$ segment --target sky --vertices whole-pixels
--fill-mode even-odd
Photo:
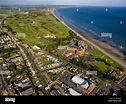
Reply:
[[[80,5],[95,6],[126,6],[126,0],[0,0],[0,5]]]

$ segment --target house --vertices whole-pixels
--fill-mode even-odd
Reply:
[[[94,56],[93,56],[89,54],[89,56],[88,54],[85,58],[85,60],[90,61],[94,61],[95,60]]]
[[[84,48],[84,41],[79,40],[77,45],[80,47]]]
[[[85,49],[84,45],[84,41],[78,41],[77,40],[76,45],[68,46],[63,47],[59,46],[58,49],[62,50],[61,49],[63,50],[64,48],[64,51],[62,55],[64,56],[65,54],[66,58],[71,59],[80,57],[84,55],[86,47]]]
[[[21,14],[29,14],[29,12],[23,12],[25,11],[21,12],[19,13]]]
[[[40,50],[41,48],[36,45],[35,44],[32,48],[34,49],[32,50]]]
[[[43,36],[45,37],[43,38],[53,38],[53,39],[57,37],[53,34],[47,34]]]
[[[58,49],[63,50],[67,48],[67,46],[58,46]]]
[[[78,92],[71,88],[68,88],[70,89],[66,89],[69,91],[70,95],[75,96],[79,96],[83,94],[78,93]]]
[[[16,92],[20,95],[31,95],[34,91],[32,87],[32,84],[30,79],[28,78],[18,78],[18,79],[14,81],[13,86],[16,86],[14,87],[15,91],[18,91]]]
[[[85,49],[79,48],[78,48],[76,52],[76,55],[79,56],[83,56],[85,51],[83,50]]]
[[[3,90],[2,93],[3,96],[8,96],[8,92],[5,90]]]
[[[88,87],[89,92],[93,91],[96,86],[92,83],[89,88]]]
[[[23,60],[21,56],[16,56],[11,58],[10,57],[10,61],[16,64],[16,68],[18,65],[18,68],[21,68],[19,67],[23,65]]]
[[[118,69],[115,69],[111,71],[110,75],[111,77],[115,77],[117,79],[121,77],[122,73],[123,72]]]
[[[31,87],[25,90],[20,92],[20,95],[31,95],[33,92],[33,88]]]

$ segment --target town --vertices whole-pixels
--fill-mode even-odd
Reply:
[[[125,68],[104,54],[95,47],[90,44],[86,41],[82,39],[78,36],[71,30],[67,30],[65,26],[58,27],[59,21],[57,21],[51,13],[52,9],[42,8],[38,8],[33,11],[25,9],[26,10],[16,9],[8,11],[10,13],[1,14],[0,30],[0,95],[6,96],[9,95],[18,96],[31,95],[35,96],[36,95],[42,96],[46,95],[59,96],[82,96],[80,95],[89,96],[97,96],[108,95],[115,96],[126,95],[126,77],[125,72],[126,72]],[[56,29],[60,29],[60,31],[63,29],[67,31],[67,36],[62,37],[58,34],[66,34],[61,32],[57,33]],[[43,19],[48,18],[46,23],[41,21],[41,25],[38,23],[37,19],[33,20],[33,17]],[[13,26],[18,21],[20,22],[18,26],[16,31]],[[36,29],[38,31],[42,28],[45,33],[36,33]],[[29,18],[28,23],[25,24],[23,20],[26,18]],[[29,31],[25,31],[24,25],[26,25],[29,27]],[[23,28],[24,34],[19,33]],[[47,25],[49,24],[50,28],[49,29]],[[13,23],[9,21],[16,21]],[[41,15],[44,17],[39,17]],[[39,24],[37,27],[36,24]]]

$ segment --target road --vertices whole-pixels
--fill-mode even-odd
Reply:
[[[26,54],[30,59],[34,68],[36,69],[39,74],[39,75],[43,82],[45,88],[47,85],[48,85],[44,78],[44,76],[42,76],[42,73],[39,69],[37,65],[34,61],[34,60],[33,56],[29,53],[27,49],[20,44],[17,44],[16,40],[18,40],[11,34],[12,33],[8,31],[4,28],[3,27],[3,31],[8,33],[8,34],[12,39],[15,44],[21,49],[23,49]]]
[[[62,61],[63,64],[64,62],[64,66],[69,65],[73,67],[78,69],[83,70],[84,74],[86,74],[87,71],[85,69],[84,71],[83,68],[77,66],[71,63],[66,61],[67,60],[61,59],[59,60]],[[97,79],[101,82],[104,83],[104,87],[107,83],[108,86],[109,84],[101,79],[95,75],[92,74],[93,77]],[[59,57],[54,55],[50,53],[47,54],[49,54],[57,59],[59,59]]]
[[[31,62],[36,71],[36,69],[39,75],[39,76],[41,78],[44,85],[43,86],[44,88],[49,85],[48,84],[45,79],[44,76],[42,75],[42,72],[39,69],[38,65],[35,63],[34,58],[26,48],[20,44],[17,44],[17,39],[12,34],[10,31],[8,31],[7,29],[3,27],[1,28],[3,31],[9,34],[8,34],[12,38],[13,41],[20,49],[24,50],[24,52],[26,53],[27,57],[29,57],[29,59],[31,60]],[[48,91],[46,91],[48,95],[49,93]],[[3,23],[4,19],[2,20],[2,23]],[[7,88],[7,85],[6,85]],[[44,89],[43,89],[44,90]],[[9,91],[8,91],[9,92]]]
[[[4,32],[7,32],[8,34],[12,39],[16,45],[24,50],[27,54],[31,60],[32,63],[34,67],[38,72],[40,76],[40,77],[43,81],[44,85],[47,86],[47,83],[41,73],[41,72],[38,67],[34,61],[34,60],[33,56],[29,53],[27,49],[20,44],[17,44],[16,40],[18,40],[10,33],[12,32],[7,31],[7,29],[6,28],[2,28]]]
[[[20,45],[23,49],[27,55],[30,59],[34,68],[36,69],[39,74],[39,75],[42,80],[44,84],[44,88],[45,87],[48,85],[46,81],[45,80],[44,76],[43,76],[41,71],[39,69],[37,65],[34,61],[34,58],[33,57],[24,46]]]
[[[56,69],[61,67],[60,64],[59,66],[48,68],[41,70],[41,72],[48,70]]]
[[[44,76],[42,76],[42,73],[39,69],[37,65],[34,60],[33,56],[29,53],[27,49],[20,44],[17,44],[16,39],[11,33],[12,32],[8,32],[5,28],[3,28],[4,32],[7,32],[10,37],[11,37],[14,42],[20,49],[24,50],[25,54],[26,52],[27,58],[28,56],[31,61],[33,66],[37,71],[39,73],[39,77],[42,79],[44,86],[42,87],[46,87],[48,85],[44,78]],[[47,93],[48,93],[48,92],[47,91]]]
[[[47,85],[47,83],[42,75],[40,70],[39,69],[37,65],[34,61],[34,57],[30,54],[26,48],[24,46],[24,49],[29,56],[30,60],[31,59],[34,66],[38,72],[43,81],[45,85],[46,87]],[[13,39],[13,40],[15,43],[16,45],[16,38],[9,32],[4,28],[2,29],[9,34]],[[66,26],[71,30],[72,29],[63,22],[52,12],[53,15]],[[70,63],[71,65],[77,68],[81,68],[79,67],[78,67]],[[61,60],[66,63],[68,63],[64,60]],[[100,81],[105,82],[103,81],[102,80],[98,78]],[[59,59],[59,58],[55,56],[55,57]],[[72,31],[76,32],[73,30],[72,30]],[[77,31],[76,34],[78,34]],[[48,68],[47,70],[49,70]],[[52,54],[51,53],[51,55],[52,55]],[[53,56],[54,56],[54,55],[53,54]],[[95,77],[96,77],[96,76],[95,75]]]
[[[2,84],[2,88],[0,88],[0,93],[2,90],[6,90],[8,93],[8,95],[10,95],[10,91],[4,78],[3,74],[0,75],[0,76]]]
[[[48,84],[45,79],[44,76],[43,76],[41,71],[39,67],[34,60],[34,58],[28,50],[28,49],[21,45],[22,44],[17,44],[16,39],[11,33],[12,32],[8,32],[5,28],[3,28],[4,32],[5,32],[9,33],[7,34],[11,36],[15,44],[19,45],[25,52],[31,61],[31,62],[33,66],[37,71],[39,74],[39,75],[43,82],[45,88],[46,87],[48,86]],[[74,30],[67,25],[61,20],[59,18],[52,12],[53,15],[60,21],[62,22],[60,23],[63,23],[67,28],[71,30],[84,40],[88,42],[92,45],[98,49],[106,55],[113,59],[114,60],[121,65],[126,68],[126,64],[121,62],[121,61],[117,59],[113,56],[102,49],[91,42],[83,37],[83,36],[79,34]],[[70,65],[75,66],[73,67],[81,68],[79,67],[78,67],[70,63]],[[49,69],[51,68],[47,69],[44,69],[44,71],[46,70],[50,70],[53,68]],[[105,82],[103,81],[102,80],[98,78],[100,81]]]

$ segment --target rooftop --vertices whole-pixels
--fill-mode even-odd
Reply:
[[[71,95],[76,96],[81,95],[83,94],[78,93],[78,92],[71,88],[68,89],[68,90]]]
[[[21,95],[30,95],[34,92],[33,91],[32,87],[29,88],[21,92]]]
[[[72,80],[74,83],[81,85],[84,81],[84,80],[77,75],[73,77]]]

